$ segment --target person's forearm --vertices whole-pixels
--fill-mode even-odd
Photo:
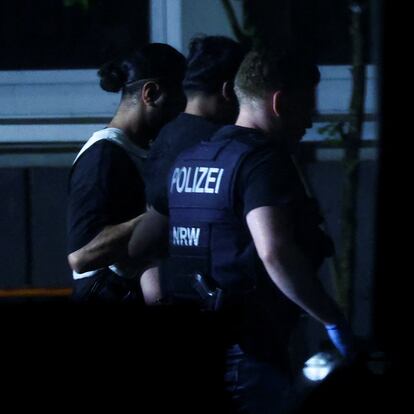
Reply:
[[[115,225],[106,226],[98,235],[87,244],[78,250],[71,253],[67,258],[72,269],[79,273],[81,273],[110,265],[118,261],[128,259],[128,253],[127,246],[133,230],[141,216],[139,216],[126,222]]]
[[[278,251],[262,259],[266,269],[269,275],[278,288],[290,299],[312,316],[325,325],[330,324],[335,324],[342,320],[343,316],[337,304],[325,291],[321,283],[313,271],[310,265],[302,253],[294,244],[279,248]]]
[[[340,353],[345,356],[351,356],[355,350],[353,334],[342,313],[338,306],[328,294],[324,291],[323,287],[312,268],[310,263],[295,243],[292,230],[293,226],[287,210],[269,206],[264,206],[251,210],[246,216],[246,220],[253,238],[259,256],[272,280],[282,293],[316,319],[324,325],[331,340]]]
[[[156,211],[152,207],[142,216],[142,220],[136,225],[129,242],[128,251],[130,257],[136,260],[150,259],[155,260],[162,258],[168,252],[168,217],[164,216]]]

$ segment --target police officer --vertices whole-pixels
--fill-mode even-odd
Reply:
[[[145,209],[144,183],[142,173],[149,142],[154,139],[160,128],[182,110],[185,100],[182,90],[182,81],[186,65],[184,56],[169,45],[154,43],[149,44],[122,60],[107,63],[99,70],[100,84],[103,89],[110,92],[122,92],[121,102],[114,117],[106,128],[94,133],[81,150],[76,158],[70,173],[69,185],[68,232],[68,261],[73,271],[74,285],[73,299],[83,302],[142,302],[142,294],[139,285],[137,264],[130,261],[127,254],[127,245],[134,226]]]
[[[329,241],[319,227],[319,219],[313,213],[289,153],[311,125],[311,114],[314,109],[315,89],[320,77],[317,67],[291,54],[253,51],[249,53],[241,65],[235,80],[235,90],[241,107],[236,125],[223,127],[211,138],[181,153],[172,168],[169,183],[170,268],[168,289],[173,297],[212,310],[218,310],[235,325],[233,345],[229,348],[227,379],[236,411],[246,413],[264,413],[281,411],[285,393],[289,384],[288,347],[289,336],[301,308],[324,325],[330,338],[341,354],[347,357],[353,353],[353,336],[338,306],[324,290],[315,273],[323,257],[332,253]]]
[[[146,187],[147,203],[150,207],[148,213],[143,216],[134,231],[129,246],[130,256],[141,260],[154,254],[158,247],[163,247],[162,238],[168,236],[168,200],[167,179],[169,171],[178,154],[184,149],[188,148],[213,135],[221,126],[235,122],[238,112],[238,102],[233,89],[235,74],[245,54],[244,48],[237,42],[227,37],[221,36],[203,36],[194,37],[189,44],[189,51],[187,59],[187,68],[183,84],[184,91],[187,99],[185,111],[162,128],[149,152],[146,165]],[[144,283],[143,288],[147,293],[147,297],[151,297],[153,302],[159,301],[161,294],[157,280],[152,279],[152,283]]]

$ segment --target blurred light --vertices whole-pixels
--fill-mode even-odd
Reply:
[[[306,361],[303,369],[303,373],[306,378],[312,381],[320,381],[324,379],[338,364],[338,358],[334,355],[330,353],[326,352],[320,352],[310,358]]]

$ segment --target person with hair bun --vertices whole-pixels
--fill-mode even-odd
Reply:
[[[156,136],[160,128],[179,113],[185,104],[185,97],[182,91],[182,85],[186,64],[184,56],[168,44],[153,43],[145,46],[124,59],[107,63],[98,70],[101,88],[109,92],[121,93],[121,101],[116,113],[107,127],[94,133],[81,150],[74,161],[69,179],[68,234],[68,261],[73,273],[74,283],[73,300],[80,302],[144,302],[139,277],[146,267],[142,260],[139,265],[128,258],[127,247],[132,231],[145,209],[145,189],[143,177],[143,169],[149,144]]]

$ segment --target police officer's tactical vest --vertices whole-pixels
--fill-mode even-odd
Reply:
[[[245,350],[264,357],[281,359],[287,347],[286,342],[299,315],[299,308],[283,295],[267,274],[258,256],[245,221],[235,210],[235,183],[239,168],[248,154],[267,145],[254,134],[250,140],[245,131],[243,139],[214,138],[208,142],[204,142],[182,153],[177,159],[171,171],[168,185],[170,221],[170,256],[162,273],[163,283],[167,296],[191,301],[198,294],[207,300],[207,308],[216,308],[221,306],[220,299],[231,306],[236,303],[241,311],[238,319],[240,335],[238,340]],[[301,236],[303,224],[298,225],[298,243],[306,247],[307,241]],[[296,214],[303,216],[302,210]],[[318,228],[316,223],[311,226]]]
[[[172,292],[174,296],[189,299],[198,294],[208,299],[223,292],[226,296],[238,297],[253,289],[255,285],[255,271],[258,258],[246,224],[235,214],[233,201],[235,180],[239,166],[244,158],[255,146],[233,139],[222,140],[204,142],[185,151],[178,157],[170,174],[169,184],[170,238],[170,258],[168,262],[168,275],[165,279],[167,294]]]
[[[218,288],[236,296],[255,288],[258,271],[263,273],[263,266],[257,254],[245,221],[234,210],[235,179],[239,168],[243,160],[249,153],[258,149],[264,149],[267,144],[253,135],[251,139],[230,139],[220,138],[202,142],[180,154],[171,170],[168,187],[170,219],[170,258],[164,268],[167,275],[163,280],[166,292],[184,298],[193,296],[194,286],[208,298],[208,292]],[[312,199],[308,199],[293,165],[285,165],[290,171],[293,198],[288,207],[294,217],[296,241],[317,269],[324,258],[332,254],[332,242],[318,227],[322,219]]]

